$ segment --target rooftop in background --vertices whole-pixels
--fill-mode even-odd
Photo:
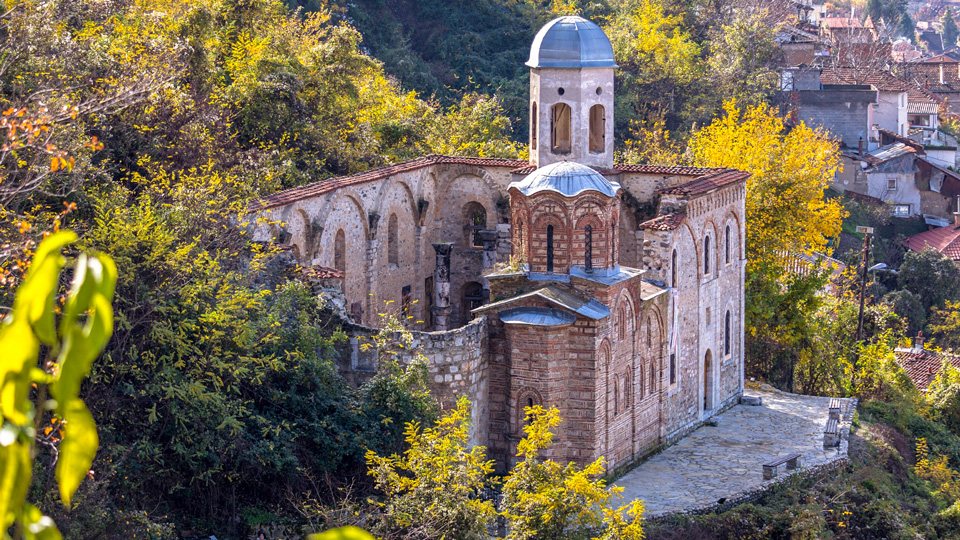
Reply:
[[[919,252],[929,247],[946,256],[956,262],[960,262],[960,227],[955,223],[944,227],[940,227],[914,235],[907,237],[904,241],[904,245],[910,250]]]
[[[886,71],[878,69],[874,70],[867,70],[848,67],[824,67],[820,75],[821,83],[825,85],[871,85],[881,91],[892,91],[901,92],[906,91],[911,87],[906,82],[902,81]]]
[[[943,361],[947,360],[955,367],[960,368],[960,356],[916,348],[895,348],[895,354],[896,360],[919,390],[926,391],[942,368]]]
[[[863,27],[858,18],[850,17],[823,17],[820,19],[822,26],[829,28],[863,28]]]
[[[523,180],[511,183],[507,189],[518,189],[523,195],[528,196],[544,191],[551,191],[566,197],[573,197],[585,191],[595,191],[612,198],[621,189],[619,184],[608,180],[597,171],[587,166],[574,162],[561,161],[541,167],[528,175]]]
[[[578,16],[565,16],[550,21],[537,33],[532,44],[529,59],[525,65],[535,68],[616,68],[612,47],[609,40],[601,28],[591,21]]]

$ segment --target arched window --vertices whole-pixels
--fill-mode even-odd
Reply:
[[[724,340],[724,355],[728,357],[731,353],[731,314],[729,310],[725,313]]]
[[[468,282],[461,288],[462,323],[465,324],[474,318],[473,310],[483,305],[484,301],[484,292],[482,284],[478,282]]]
[[[676,384],[676,354],[670,354],[669,375],[669,384],[672,385]]]
[[[345,244],[345,232],[341,229],[337,231],[335,236],[334,255],[334,268],[345,274],[346,268],[346,260],[345,253],[346,249]]]
[[[515,253],[513,257],[522,259],[524,257],[523,248],[523,221],[519,220],[517,223],[517,234],[515,242],[516,250],[520,253]]]
[[[588,272],[592,270],[592,227],[589,225],[587,225],[584,230],[584,242],[585,250],[584,254],[585,258],[585,268]]]
[[[725,229],[725,264],[730,264],[730,244],[731,238],[730,227],[728,224]]]
[[[639,372],[638,375],[638,389],[637,387],[638,392],[637,396],[638,400],[642,400],[645,394],[644,383],[645,379],[644,374],[644,368],[642,365],[638,367]]]
[[[677,269],[678,260],[677,251],[673,250],[672,254],[671,269],[671,286],[675,288],[677,287],[678,279],[678,267]]]
[[[547,247],[547,272],[552,274],[554,263],[554,245],[553,247],[554,228],[552,224],[547,227]]]
[[[704,239],[704,248],[703,252],[704,262],[704,275],[708,275],[710,272],[710,237],[706,236]]]
[[[481,204],[474,202],[470,202],[465,205],[462,210],[462,219],[465,238],[465,247],[483,248],[483,242],[479,232],[486,228],[487,211]]]
[[[398,242],[398,219],[396,214],[391,214],[388,221],[388,263],[392,265],[399,265]]]
[[[551,108],[551,151],[554,153],[569,153],[571,150],[571,108],[566,103],[558,103]]]
[[[625,338],[627,317],[626,312],[626,307],[622,305],[618,313],[618,339],[622,342]]]
[[[538,108],[536,102],[532,102],[531,109],[531,149],[537,149],[538,137]]]
[[[620,393],[619,391],[620,387],[620,383],[619,376],[618,374],[614,376],[614,415],[617,415],[619,412],[620,398]]]
[[[655,363],[651,362],[648,372],[649,372],[649,382],[648,393],[652,393],[656,391],[655,380],[655,371],[654,364]]]
[[[597,104],[590,108],[589,123],[589,152],[600,153],[605,152],[605,111],[603,105]]]
[[[652,348],[652,324],[650,319],[648,318],[646,325],[646,344],[647,348]]]
[[[610,265],[613,265],[617,259],[616,254],[615,236],[616,227],[616,223],[612,223],[610,229],[610,245],[611,249],[610,258]]]
[[[623,383],[624,387],[623,391],[624,399],[624,410],[629,409],[631,403],[632,395],[632,381],[630,376],[629,371],[624,375]]]

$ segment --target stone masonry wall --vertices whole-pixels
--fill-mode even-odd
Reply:
[[[413,348],[419,348],[427,359],[431,394],[445,411],[454,408],[460,396],[466,396],[472,404],[472,421],[469,444],[474,445],[487,445],[486,434],[489,421],[489,372],[487,364],[487,352],[488,336],[486,317],[478,317],[465,326],[445,332],[423,332],[413,331]],[[341,349],[339,369],[342,375],[354,384],[359,384],[370,378],[377,370],[374,351],[362,351],[362,344],[369,342],[369,337],[377,333],[376,329],[344,321],[344,329],[349,338],[348,344]]]

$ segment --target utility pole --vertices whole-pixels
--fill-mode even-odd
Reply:
[[[864,308],[865,304],[865,289],[867,280],[868,264],[868,259],[871,241],[871,236],[875,230],[871,227],[857,226],[857,233],[864,233],[864,244],[862,256],[862,269],[859,312],[858,319],[858,327],[856,337],[858,342],[862,339],[863,333]]]

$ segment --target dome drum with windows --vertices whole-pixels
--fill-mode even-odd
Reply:
[[[508,188],[511,202],[511,217],[514,255],[529,264],[529,271],[538,274],[567,274],[573,269],[589,272],[601,272],[619,267],[618,240],[621,185],[607,179],[597,171],[585,165],[572,162],[558,162],[539,168],[521,180],[511,183]]]

